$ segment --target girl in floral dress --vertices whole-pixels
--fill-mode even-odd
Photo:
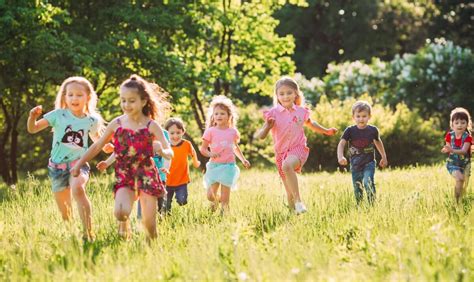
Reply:
[[[95,143],[76,164],[71,171],[73,175],[79,174],[79,170],[82,164],[91,159],[98,154],[103,146],[113,139],[114,151],[116,158],[115,168],[116,182],[114,186],[115,201],[114,214],[119,222],[119,235],[127,239],[130,238],[130,215],[134,202],[139,196],[143,214],[143,223],[147,232],[148,238],[153,239],[157,237],[156,221],[157,198],[165,194],[164,185],[160,178],[152,158],[154,154],[153,147],[153,140],[160,141],[156,152],[166,158],[171,158],[173,153],[165,139],[162,129],[155,120],[160,113],[159,109],[166,106],[167,102],[160,99],[162,89],[155,84],[150,83],[137,75],[133,75],[121,84],[120,91],[121,107],[124,114],[110,122],[100,140]]]

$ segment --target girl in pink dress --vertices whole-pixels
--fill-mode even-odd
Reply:
[[[231,190],[235,190],[238,177],[240,172],[235,161],[235,154],[242,162],[245,168],[249,168],[250,164],[243,155],[238,145],[240,134],[236,128],[237,116],[235,107],[230,99],[222,95],[214,97],[209,108],[205,131],[202,138],[203,139],[200,151],[205,157],[209,157],[210,161],[206,165],[206,172],[204,178],[204,184],[207,191],[207,197],[211,204],[211,209],[216,210],[219,201],[222,204],[221,213],[228,209]],[[221,192],[220,196],[216,195],[220,186]]]
[[[116,158],[115,168],[116,182],[114,186],[115,201],[114,214],[119,222],[119,234],[126,239],[130,238],[130,224],[129,220],[134,202],[139,196],[143,214],[143,223],[147,232],[148,238],[153,239],[157,237],[156,221],[157,198],[165,194],[164,185],[160,178],[153,160],[153,139],[159,141],[158,153],[166,158],[171,158],[173,153],[165,139],[163,132],[158,123],[154,121],[160,114],[159,110],[167,105],[166,101],[159,99],[165,95],[159,95],[162,90],[154,84],[150,83],[138,76],[134,75],[121,84],[120,91],[121,107],[124,113],[110,122],[100,140],[91,147],[72,169],[72,174],[77,175],[82,164],[96,156],[104,145],[113,139],[114,151]]]
[[[289,77],[284,77],[277,81],[275,88],[274,107],[264,113],[265,125],[255,134],[256,138],[264,139],[271,130],[274,143],[274,147],[278,171],[287,192],[288,204],[290,208],[295,210],[298,215],[307,211],[306,207],[301,200],[296,172],[300,172],[309,155],[309,149],[306,144],[307,140],[303,127],[305,125],[315,132],[333,136],[338,130],[334,128],[324,128],[310,118],[310,112],[308,108],[304,107],[304,98],[296,81]]]

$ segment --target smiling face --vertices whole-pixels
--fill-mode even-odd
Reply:
[[[465,132],[468,126],[468,121],[463,119],[456,119],[452,122],[451,126],[452,130],[459,134],[461,134]]]
[[[213,118],[214,122],[217,127],[228,127],[229,125],[229,119],[230,117],[228,111],[222,107],[218,106],[217,105],[214,109],[213,114]]]
[[[64,99],[66,106],[73,114],[78,116],[83,115],[86,111],[86,106],[89,100],[88,88],[81,84],[82,83],[72,82],[67,85],[65,94]]]
[[[278,101],[282,106],[288,109],[292,107],[295,103],[298,94],[297,94],[295,89],[286,85],[282,85],[277,89],[276,93]]]
[[[354,112],[353,117],[353,119],[359,129],[362,129],[366,127],[371,116],[368,111],[362,110],[360,111],[358,111]]]
[[[168,131],[170,138],[171,143],[174,145],[178,144],[182,139],[183,136],[185,132],[183,129],[179,128],[178,127],[175,123],[168,128]]]
[[[135,116],[143,113],[142,111],[147,102],[146,100],[142,100],[137,89],[133,88],[123,87],[121,87],[120,92],[121,107],[124,113],[128,115]]]

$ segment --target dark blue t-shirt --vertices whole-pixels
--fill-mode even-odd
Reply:
[[[365,165],[375,160],[375,146],[373,140],[380,140],[379,132],[377,127],[369,125],[364,129],[360,129],[355,125],[346,128],[341,138],[348,142],[350,158],[351,169],[354,171],[360,171],[364,169]]]

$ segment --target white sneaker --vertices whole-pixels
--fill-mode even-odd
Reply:
[[[295,204],[295,210],[296,214],[301,214],[307,212],[307,209],[303,202],[298,202],[296,203]]]

